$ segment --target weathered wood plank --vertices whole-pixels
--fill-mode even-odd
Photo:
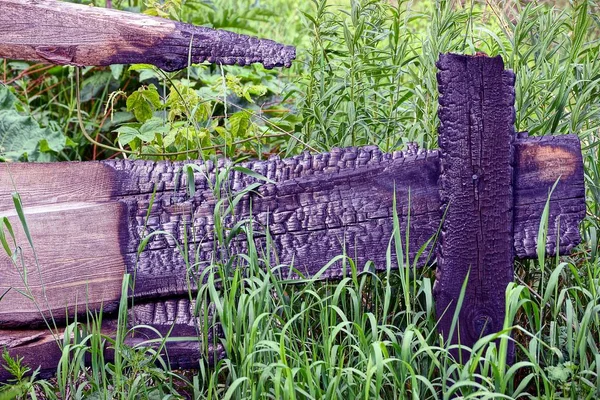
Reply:
[[[117,160],[102,162],[39,164],[15,163],[0,164],[0,215],[14,214],[10,192],[18,189],[28,214],[40,265],[44,271],[63,270],[70,278],[78,300],[98,274],[115,274],[111,282],[112,292],[102,292],[105,306],[117,303],[122,273],[128,271],[136,276],[135,296],[139,299],[182,295],[188,292],[185,261],[169,235],[155,235],[138,257],[137,250],[141,239],[149,232],[161,230],[170,233],[182,243],[185,231],[191,240],[190,253],[199,253],[199,273],[206,267],[215,248],[213,210],[215,199],[209,185],[217,172],[226,167],[227,161],[198,163],[204,171],[195,173],[196,195],[191,199],[185,192],[186,174],[179,173],[183,163]],[[251,202],[257,246],[263,247],[265,227],[269,226],[279,263],[291,263],[301,274],[314,275],[333,257],[344,252],[357,260],[360,268],[371,259],[379,270],[385,269],[385,254],[392,232],[392,198],[395,183],[398,212],[404,236],[408,217],[408,194],[410,189],[410,257],[437,232],[441,221],[438,189],[439,161],[438,151],[386,154],[373,147],[334,150],[330,153],[246,163],[246,167],[276,182],[262,185],[255,194],[240,201],[234,215],[225,220],[228,227],[250,215]],[[535,254],[538,225],[548,192],[556,174],[563,175],[552,197],[547,249],[553,254],[560,223],[560,252],[568,251],[579,242],[578,224],[585,214],[582,161],[577,136],[517,139],[514,144],[516,154],[522,154],[515,171],[515,219],[514,248],[518,257],[529,257]],[[41,323],[41,319],[15,291],[0,303],[0,320],[12,326]],[[3,256],[0,261],[0,293],[10,287],[23,288],[9,259]],[[38,290],[35,297],[43,312],[57,316],[59,320],[66,314],[62,296],[47,306]],[[255,178],[233,171],[224,189],[235,192],[255,182]],[[530,156],[550,152],[563,154],[560,165],[549,175],[546,158]],[[62,278],[44,272],[46,286],[62,287]],[[233,241],[229,250],[233,253],[246,251],[247,243],[240,238]],[[340,277],[343,271],[339,262],[321,276],[332,278]],[[146,217],[154,185],[157,190],[153,208]],[[85,263],[78,262],[82,255],[88,255]],[[55,249],[65,256],[56,257]],[[14,318],[17,309],[23,312]]]
[[[582,153],[579,140],[574,134],[565,136],[548,136],[528,138],[524,136],[516,139],[513,147],[514,167],[513,194],[514,198],[514,244],[516,256],[522,258],[537,257],[537,232],[539,227],[541,212],[540,205],[545,204],[552,186],[558,181],[551,198],[546,247],[548,254],[556,254],[556,247],[558,243],[560,255],[568,253],[580,242],[579,223],[585,216],[585,191]]]
[[[196,368],[200,360],[206,360],[210,363],[223,357],[224,349],[217,339],[222,334],[217,325],[202,329],[202,317],[194,316],[195,302],[180,298],[135,305],[128,311],[128,327],[144,325],[150,326],[160,332],[160,337],[148,329],[137,329],[125,339],[125,343],[130,346],[140,346],[145,341],[162,337],[179,338],[198,338],[187,341],[174,341],[168,342],[162,354],[167,354],[171,368]],[[64,328],[59,328],[52,334],[49,329],[4,329],[0,331],[0,348],[6,348],[11,355],[22,357],[24,364],[35,368],[40,367],[40,376],[44,377],[54,375],[62,355],[61,346],[64,339]],[[104,317],[101,333],[115,338],[117,326],[116,318]],[[0,382],[4,382],[11,377],[4,368],[0,368]],[[105,351],[105,360],[111,361],[114,353],[108,347]],[[83,325],[88,324],[84,318],[79,320]],[[205,338],[203,332],[208,334]],[[211,316],[207,321],[212,321]]]
[[[269,40],[255,38],[226,31],[200,27],[145,15],[51,0],[0,0],[0,58],[6,58],[48,62],[55,64],[86,66],[104,66],[112,64],[126,64],[143,63],[152,64],[170,72],[187,67],[189,55],[192,63],[210,62],[223,65],[262,63],[265,67],[290,66],[295,56],[295,49]]]
[[[0,328],[27,325],[31,327],[43,323],[41,316],[61,322],[69,315],[85,313],[87,307],[98,309],[102,304],[107,311],[114,311],[120,297],[122,276],[126,272],[124,255],[121,251],[119,232],[125,229],[122,224],[127,224],[123,205],[117,202],[101,203],[60,203],[53,206],[31,207],[26,209],[29,230],[33,239],[35,253],[27,243],[23,228],[16,216],[10,216],[9,220],[16,234],[20,249],[13,261],[4,251],[0,252],[0,293],[8,292],[0,302]]]
[[[472,347],[481,336],[502,330],[506,303],[504,289],[513,279],[513,190],[512,143],[514,136],[514,73],[505,69],[501,57],[486,57],[445,54],[438,60],[439,110],[440,123],[438,140],[441,152],[441,164],[440,193],[442,208],[446,212],[438,248],[437,277],[434,290],[440,330],[447,340]],[[468,279],[463,303],[456,322],[455,313],[463,284],[468,275]],[[456,354],[468,357],[467,351]]]

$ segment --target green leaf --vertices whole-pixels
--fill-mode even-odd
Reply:
[[[136,129],[130,126],[122,126],[114,130],[119,134],[118,139],[120,144],[122,145],[126,145],[133,141],[135,138],[139,136],[140,132]]]
[[[550,380],[559,382],[564,383],[568,381],[571,375],[571,371],[563,365],[559,364],[558,366],[551,366],[547,367],[548,377],[549,375]]]
[[[115,65],[110,65],[110,68],[113,78],[118,81],[122,74],[124,69],[124,65],[122,64],[113,64]]]
[[[92,74],[89,78],[85,79],[82,86],[80,94],[81,102],[86,102],[98,97],[101,92],[105,89],[112,79],[112,73],[108,71],[97,73]]]
[[[149,142],[154,140],[157,134],[164,135],[168,133],[170,129],[170,125],[163,120],[159,118],[152,118],[147,121],[140,127],[138,136],[141,140],[145,142]]]
[[[210,103],[206,102],[201,102],[201,99],[196,90],[177,80],[170,89],[170,93],[168,98],[166,104],[170,109],[169,116],[169,120],[173,121],[179,117],[185,117],[185,119],[198,121],[207,120],[211,111]]]
[[[15,103],[16,101],[16,97],[10,91],[7,87],[0,84],[0,110],[7,109],[11,109]]]
[[[66,146],[66,138],[59,130],[48,127],[42,128],[30,115],[23,115],[13,108],[18,105],[16,97],[4,86],[0,85],[0,156],[7,161],[29,160],[27,161],[54,161],[56,158],[55,153],[59,152]]]
[[[129,71],[138,71],[145,70],[149,69],[152,70],[154,69],[154,66],[149,64],[134,64],[129,67]]]
[[[138,138],[144,142],[150,142],[154,140],[156,136],[156,133],[152,131],[147,131],[143,132],[140,132],[137,136]]]
[[[144,122],[152,118],[153,111],[161,107],[160,96],[155,86],[150,84],[148,87],[142,87],[128,97],[126,103],[128,111],[133,112],[137,120],[141,122]]]
[[[22,382],[15,385],[9,385],[3,386],[0,390],[0,400],[10,400],[14,399],[19,398],[26,395],[29,388],[28,384],[26,382]]]
[[[178,129],[174,128],[169,131],[167,135],[163,137],[163,143],[165,147],[167,147],[173,144],[177,138],[178,133]]]
[[[167,122],[160,118],[152,118],[147,121],[141,126],[139,130],[143,134],[150,132],[154,134],[157,133],[166,134],[170,130],[170,126]]]
[[[152,65],[148,64],[135,64],[129,67],[129,71],[135,71],[139,73],[139,81],[142,82],[150,79],[159,78],[159,74],[157,72],[157,68]]]
[[[230,129],[231,136],[234,138],[241,137],[245,136],[250,126],[251,120],[251,114],[244,110],[233,114],[229,117]]]

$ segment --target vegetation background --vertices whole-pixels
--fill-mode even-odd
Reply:
[[[246,275],[231,269],[235,259],[217,259],[207,271],[207,283],[194,298],[200,316],[217,309],[206,329],[221,329],[226,355],[215,367],[203,361],[197,371],[171,371],[160,357],[149,347],[127,348],[121,341],[100,336],[97,319],[68,326],[74,342],[59,343],[65,355],[53,381],[24,375],[30,368],[5,355],[3,364],[16,378],[0,389],[0,399],[20,397],[47,398],[348,398],[479,398],[588,399],[600,397],[600,262],[598,258],[598,232],[600,224],[600,19],[596,2],[585,0],[556,3],[488,0],[484,1],[288,0],[122,0],[111,3],[114,7],[267,38],[297,46],[298,58],[290,70],[193,65],[178,73],[166,73],[148,65],[77,69],[0,59],[0,157],[5,161],[95,160],[117,157],[150,158],[143,153],[180,153],[156,158],[189,159],[226,156],[236,160],[328,150],[333,147],[375,144],[385,151],[401,150],[410,141],[427,148],[436,148],[437,112],[436,60],[440,52],[499,54],[516,74],[516,129],[534,135],[576,133],[581,138],[585,162],[588,214],[581,228],[583,242],[572,256],[549,259],[540,252],[538,260],[517,264],[514,284],[508,287],[505,331],[481,339],[471,350],[470,360],[454,360],[437,333],[431,288],[434,280],[432,269],[415,270],[415,260],[389,259],[387,274],[359,273],[364,267],[346,259],[353,273],[344,281],[324,283],[309,279],[302,287],[277,279],[266,257],[248,253]],[[518,353],[514,364],[506,365],[506,343],[513,339]],[[114,363],[102,360],[102,344],[118,349]],[[82,361],[86,352],[97,362],[87,369]],[[199,347],[206,350],[205,335],[198,334]],[[398,234],[390,245],[403,247]]]

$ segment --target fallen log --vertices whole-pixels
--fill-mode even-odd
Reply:
[[[259,39],[222,30],[216,30],[145,15],[109,9],[50,0],[0,0],[0,58],[48,62],[54,64],[82,66],[105,66],[113,64],[132,64],[139,63],[152,64],[167,71],[175,71],[186,67],[190,63],[207,62],[224,65],[261,63],[267,68],[290,65],[295,56],[295,49],[266,39]]]

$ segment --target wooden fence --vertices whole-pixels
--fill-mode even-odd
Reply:
[[[229,170],[222,193],[238,192],[252,185],[254,190],[245,195],[224,223],[230,227],[247,218],[254,222],[256,246],[264,246],[267,228],[280,263],[291,265],[305,276],[313,276],[333,257],[343,253],[355,259],[361,268],[370,259],[378,270],[385,269],[385,256],[393,230],[394,197],[403,235],[408,231],[410,259],[428,242],[419,266],[437,261],[437,278],[434,291],[441,332],[447,338],[460,290],[468,273],[465,301],[459,315],[459,335],[449,339],[471,346],[481,335],[501,330],[504,318],[504,291],[513,278],[513,259],[535,257],[539,224],[552,186],[546,247],[547,254],[568,253],[580,240],[578,225],[585,214],[583,166],[579,140],[575,135],[532,137],[514,131],[514,74],[504,69],[502,58],[441,54],[438,77],[440,94],[439,150],[411,150],[383,154],[376,146],[336,149],[326,153],[243,163],[242,167],[268,178],[264,181],[220,159],[218,163],[194,161],[193,174],[182,173],[187,163],[120,160],[39,164],[0,163],[0,216],[7,216],[21,245],[27,242],[13,205],[12,191],[20,192],[41,273],[29,273],[28,282],[34,301],[24,297],[23,271],[5,254],[0,255],[0,293],[8,292],[0,302],[0,345],[46,372],[53,372],[61,353],[42,319],[51,316],[60,324],[89,310],[104,309],[104,331],[114,332],[124,273],[135,275],[135,304],[129,311],[136,324],[147,324],[165,333],[174,325],[172,336],[195,336],[197,320],[188,298],[190,282],[186,277],[186,263],[175,242],[189,238],[189,251],[200,255],[199,273],[208,266],[215,239],[214,208],[217,200],[210,184],[221,171]],[[0,0],[0,57],[23,58],[78,65],[142,62],[169,68],[185,67],[190,40],[194,59],[228,63],[264,61],[270,66],[289,65],[295,51],[274,43],[148,17],[49,1],[23,2],[15,0]],[[166,347],[173,367],[193,367],[201,356],[197,342],[173,342]],[[148,39],[131,42],[123,32],[155,38],[168,31],[168,45],[137,51]],[[334,264],[320,278],[335,279],[344,275],[340,264]],[[35,259],[30,247],[21,246],[24,263],[34,269]],[[245,252],[248,243],[237,238],[230,243],[231,252]],[[54,19],[66,27],[64,36],[51,36]],[[41,21],[49,27],[24,32],[22,27]],[[140,243],[155,230],[169,233],[153,236],[138,255]],[[185,188],[193,175],[196,191],[191,197]],[[169,53],[174,42],[186,52]],[[222,357],[222,350],[217,344],[213,356]],[[88,29],[106,33],[103,37],[88,33]],[[196,279],[191,279],[191,290],[196,290]],[[0,369],[0,380],[6,379],[6,372]],[[128,338],[132,345],[143,338]],[[42,9],[48,18],[37,18]],[[239,43],[258,43],[254,48]]]

